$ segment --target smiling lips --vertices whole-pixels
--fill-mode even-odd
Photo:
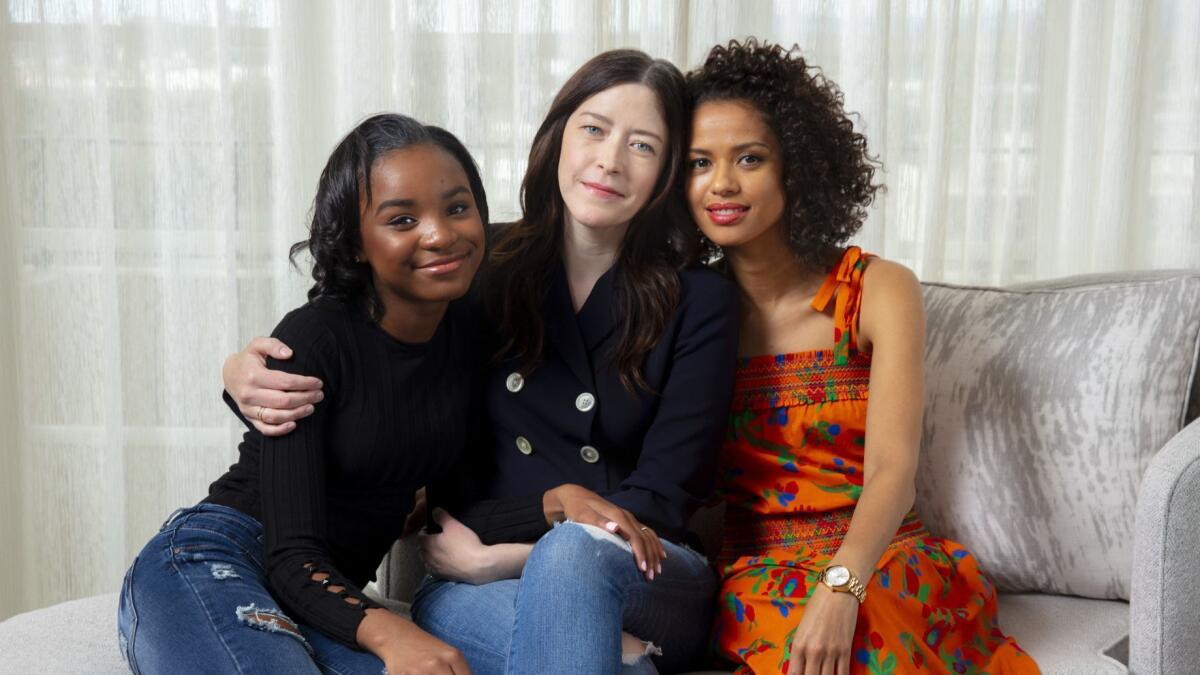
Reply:
[[[714,203],[706,206],[705,208],[709,218],[714,224],[721,225],[731,225],[742,219],[749,210],[750,206],[734,203]]]
[[[624,197],[625,195],[610,187],[598,183],[582,181],[582,185],[593,195],[603,199],[615,199]]]
[[[435,276],[445,275],[456,271],[460,268],[469,255],[470,251],[464,251],[459,253],[439,258],[417,267],[419,271],[425,272]]]

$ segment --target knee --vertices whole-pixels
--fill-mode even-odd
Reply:
[[[621,565],[628,565],[631,570],[635,570],[630,545],[622,538],[599,527],[571,522],[566,522],[555,527],[538,541],[530,555],[527,568],[531,565],[539,569],[539,573],[562,573],[575,577],[597,570],[606,570]]]

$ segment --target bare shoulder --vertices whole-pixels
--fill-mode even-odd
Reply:
[[[863,274],[863,294],[873,294],[885,299],[899,295],[908,296],[915,292],[920,293],[920,282],[913,271],[901,264],[893,261],[880,258],[876,258],[871,260]]]
[[[920,282],[912,270],[897,262],[876,258],[869,263],[863,274],[862,305],[859,320],[861,333],[865,347],[878,342],[879,338],[889,334],[900,333],[923,337],[924,325],[924,311]]]

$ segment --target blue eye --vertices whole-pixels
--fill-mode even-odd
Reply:
[[[584,125],[582,128],[587,134],[592,135],[598,135],[603,132],[598,126],[592,125]]]
[[[656,152],[653,146],[647,143],[638,141],[632,144],[633,147],[640,152],[643,152],[651,154],[655,154]]]

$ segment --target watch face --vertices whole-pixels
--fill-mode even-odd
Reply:
[[[825,573],[825,581],[832,586],[840,586],[849,582],[850,577],[850,573],[848,569],[842,566],[834,566],[827,569]]]

